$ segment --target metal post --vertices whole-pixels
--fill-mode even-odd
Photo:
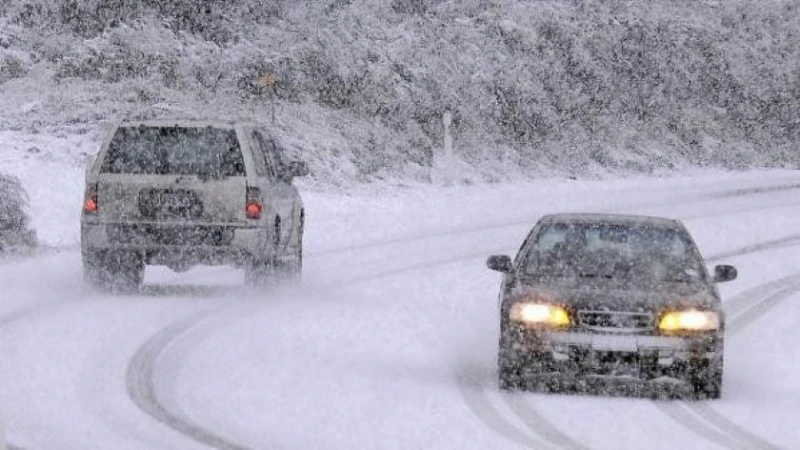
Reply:
[[[445,156],[448,161],[452,161],[453,157],[452,138],[450,131],[450,126],[452,122],[452,114],[450,111],[446,111],[443,115],[444,135],[444,148]]]
[[[279,78],[275,75],[270,73],[263,75],[259,78],[257,82],[261,87],[263,89],[268,89],[270,94],[271,112],[271,116],[273,125],[275,121],[275,100],[277,93],[277,87],[276,85]]]
[[[275,106],[276,88],[276,84],[272,84],[271,99],[271,117],[273,125],[275,122]]]

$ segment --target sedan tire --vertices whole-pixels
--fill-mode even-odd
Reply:
[[[704,361],[690,365],[689,372],[689,380],[693,389],[696,398],[703,399],[719,399],[722,393],[723,371],[721,364],[715,364],[707,361]]]

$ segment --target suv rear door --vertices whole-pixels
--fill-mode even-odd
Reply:
[[[281,176],[281,162],[277,147],[273,139],[263,130],[255,129],[250,134],[253,144],[253,155],[257,172],[261,171],[259,175],[265,189],[263,193],[264,199],[271,203],[280,217],[281,242],[285,245],[288,241],[292,231],[297,226],[296,217],[298,213],[296,210],[299,206],[299,191],[287,180]]]
[[[253,162],[247,161],[234,128],[189,126],[183,127],[131,126],[118,128],[100,162],[96,186],[98,213],[102,220],[113,222],[183,222],[225,224],[246,222],[245,214],[247,166]]]

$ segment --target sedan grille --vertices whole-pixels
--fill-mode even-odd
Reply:
[[[579,325],[596,331],[615,332],[638,332],[654,328],[654,320],[652,315],[648,313],[608,311],[594,311],[580,310],[578,314]]]

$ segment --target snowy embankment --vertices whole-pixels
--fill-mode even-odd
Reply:
[[[452,1],[422,0],[304,2],[243,0],[206,3],[190,0],[121,2],[28,0],[0,4],[0,127],[40,130],[48,125],[64,124],[93,131],[98,122],[129,117],[240,117],[272,123],[312,165],[312,172],[326,183],[401,177],[424,180],[443,137],[442,114],[451,112],[453,139],[461,159],[469,164],[472,180],[508,180],[508,171],[526,175],[679,170],[689,165],[733,168],[794,167],[798,163],[800,44],[800,11],[795,0],[699,0],[654,3],[648,0],[575,1],[477,0]]]
[[[87,154],[97,152],[97,145],[85,135],[69,134],[55,135],[25,133],[16,131],[0,130],[0,173],[16,176],[22,183],[30,198],[30,212],[32,221],[42,245],[50,247],[73,247],[78,245],[80,226],[79,222],[84,186],[83,170],[82,165]]]
[[[483,185],[371,184],[321,190],[305,184],[302,190],[308,211],[304,288],[256,294],[243,289],[241,272],[226,268],[199,268],[180,275],[161,268],[148,268],[145,287],[139,296],[108,296],[83,286],[77,244],[82,185],[81,153],[90,147],[91,139],[33,137],[1,144],[43,149],[1,154],[0,170],[20,176],[32,197],[33,219],[44,242],[62,250],[0,264],[0,283],[4,288],[0,311],[0,354],[5,364],[0,376],[0,416],[6,420],[9,442],[24,449],[145,448],[463,448],[741,448],[796,447],[800,442],[794,431],[800,394],[797,373],[795,275],[800,271],[798,174],[792,171],[732,173],[706,171],[674,177],[635,177],[588,181],[558,179]],[[724,398],[718,402],[665,406],[642,399],[500,394],[494,384],[498,276],[483,267],[489,253],[513,253],[536,218],[548,212],[590,210],[652,214],[683,218],[707,257],[739,250],[721,261],[737,264],[741,279],[721,286],[725,300],[735,300],[728,319],[738,324],[728,338]]]

